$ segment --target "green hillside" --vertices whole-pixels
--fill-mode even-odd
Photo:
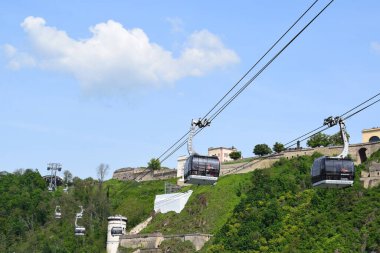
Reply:
[[[219,232],[215,236],[213,240],[204,251],[209,252],[380,252],[380,187],[367,190],[362,188],[358,181],[360,171],[364,166],[357,168],[357,179],[353,188],[341,189],[310,189],[309,169],[312,163],[313,159],[309,157],[299,157],[289,160],[280,160],[271,169],[255,171],[252,175],[253,186],[235,209],[232,216]],[[379,160],[380,152],[376,152],[371,159]]]
[[[215,186],[194,186],[188,187],[182,190],[193,190],[193,193],[190,198],[183,211],[179,214],[172,212],[165,214],[160,213],[155,216],[151,223],[142,233],[157,232],[161,232],[165,234],[188,233],[193,233],[197,232],[202,233],[216,233],[225,223],[232,214],[235,207],[244,196],[245,191],[250,188],[251,182],[250,180],[251,174],[238,174],[220,178]]]
[[[354,187],[343,189],[312,189],[310,182],[310,169],[314,157],[303,156],[288,160],[282,159],[269,169],[222,177],[215,186],[191,186],[183,188],[182,191],[193,190],[193,193],[183,211],[179,214],[172,212],[165,214],[156,214],[152,222],[143,232],[161,232],[165,234],[188,233],[209,233],[214,235],[201,252],[380,252],[380,187],[365,189],[359,184],[359,173],[366,165],[357,166],[357,175]],[[60,189],[53,193],[48,193],[45,182],[37,171],[27,170],[26,171],[0,176],[0,252],[105,252],[107,221],[109,215],[121,214],[128,217],[128,230],[152,215],[155,194],[164,194],[164,181],[155,181],[138,183],[110,180],[100,185],[98,181],[90,178],[82,180],[76,179],[68,195]],[[79,211],[78,205],[83,205],[85,212],[80,224],[87,228],[86,235],[78,238],[73,234],[75,213]],[[171,241],[164,247],[182,249],[186,247],[184,243]],[[58,220],[54,219],[54,207],[60,204],[62,211],[62,219]],[[380,150],[369,159],[380,162]]]
[[[138,183],[123,182],[112,180],[107,181],[100,187],[98,181],[90,178],[84,180],[76,179],[68,194],[64,193],[61,188],[53,193],[48,192],[45,181],[37,171],[27,170],[22,172],[0,176],[0,252],[86,252],[105,252],[107,227],[107,216],[121,214],[128,217],[128,229],[150,216],[153,209],[153,201],[156,194],[163,194],[165,181],[157,181]],[[86,236],[80,237],[74,235],[74,227],[75,213],[80,211],[79,204],[85,208],[83,218],[78,223],[86,228]],[[55,205],[61,205],[62,218],[58,220],[54,218]]]

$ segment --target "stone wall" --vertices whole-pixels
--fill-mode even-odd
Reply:
[[[173,169],[163,169],[154,171],[150,169],[142,168],[124,168],[114,171],[113,176],[112,178],[115,179],[128,181],[129,180],[145,181],[158,180],[164,179],[175,178],[177,177],[177,171]]]
[[[246,173],[258,169],[263,169],[271,167],[273,164],[281,158],[289,159],[300,156],[307,155],[311,155],[315,152],[318,152],[324,155],[329,156],[335,156],[340,154],[343,148],[342,146],[334,146],[330,147],[305,148],[291,150],[287,150],[278,154],[272,156],[268,158],[263,158],[257,157],[254,161],[247,163],[242,163],[221,165],[221,176],[229,174],[240,173]],[[380,149],[380,142],[375,142],[371,143],[367,143],[353,144],[349,146],[349,154],[353,160],[356,165],[360,164],[365,161],[373,153]]]
[[[380,185],[380,163],[372,162],[367,169],[367,171],[361,171],[361,176],[360,180],[363,184],[363,187],[368,188],[374,187],[378,185]]]
[[[126,248],[130,248],[135,249],[140,248],[151,249],[158,248],[162,241],[170,239],[179,239],[183,241],[189,240],[188,241],[192,242],[197,251],[201,249],[204,245],[213,235],[207,234],[189,234],[167,235],[163,235],[160,233],[154,233],[152,234],[148,234],[126,235],[120,236],[120,246]]]

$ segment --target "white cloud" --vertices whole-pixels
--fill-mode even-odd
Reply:
[[[21,25],[30,39],[33,50],[29,55],[19,52],[12,45],[6,45],[5,50],[9,58],[9,63],[15,69],[25,66],[35,66],[47,70],[54,70],[67,72],[79,80],[82,86],[87,89],[109,89],[118,88],[127,89],[142,86],[160,86],[169,85],[182,78],[190,76],[201,76],[213,70],[226,67],[239,62],[239,58],[234,51],[226,48],[217,36],[206,30],[197,31],[192,34],[184,44],[181,52],[177,58],[173,57],[171,52],[152,42],[142,29],[136,28],[127,30],[120,23],[110,20],[105,23],[100,23],[90,28],[92,35],[89,39],[77,40],[72,38],[64,31],[48,26],[43,18],[30,16],[26,18]]]
[[[6,56],[10,59],[8,63],[8,67],[14,70],[20,69],[23,66],[35,66],[36,64],[33,58],[27,54],[18,52],[16,48],[11,45],[7,44],[3,45],[3,47]]]

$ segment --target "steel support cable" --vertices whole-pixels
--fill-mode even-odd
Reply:
[[[276,42],[272,44],[272,45],[259,59],[235,84],[206,114],[202,119],[203,120],[224,100],[236,87],[258,64],[262,61],[262,59],[266,57],[267,55],[289,32],[310,10],[319,0],[315,0],[303,13],[280,37]],[[160,155],[158,159],[160,159],[176,145],[189,133],[189,131],[171,146],[163,153]]]
[[[185,140],[173,150],[172,151],[172,152],[168,154],[165,158],[161,160],[161,163],[165,161],[166,160],[177,151],[187,143],[187,140]],[[194,134],[195,137],[199,132],[203,130],[203,128],[199,128],[201,129],[197,129],[197,130]]]
[[[273,57],[249,80],[248,81],[244,86],[240,88],[238,92],[233,95],[229,100],[212,115],[209,121],[211,122],[239,95],[261,74],[285,49],[301,34],[305,31],[308,26],[314,22],[316,18],[317,18],[331,5],[334,0],[331,0],[322,10],[318,12],[319,13],[313,17],[295,36]],[[170,153],[164,160],[165,160],[186,143],[186,142],[180,145],[175,151]]]
[[[187,134],[185,134],[176,142],[171,146],[163,153],[160,155],[158,159],[160,159],[168,152],[176,145],[184,138],[189,134],[190,130],[185,133]]]
[[[319,0],[316,0],[309,6],[307,10],[303,12],[303,13],[280,37],[276,42],[272,44],[272,45],[259,59],[235,84],[209,111],[202,119],[205,119],[221,102],[231,93],[233,89],[235,89],[238,84],[258,65],[267,55],[289,32],[309,11]]]
[[[210,122],[216,118],[230,103],[236,99],[236,97],[240,95],[257,77],[275,60],[296,38],[306,30],[306,28],[310,26],[315,20],[317,18],[331,5],[334,0],[331,0],[323,9],[300,30],[289,42],[266,63],[251,79],[249,79],[245,85],[239,89],[239,91],[232,96],[222,107],[218,109],[216,113],[214,113],[211,117]]]
[[[264,160],[275,156],[279,154],[275,153],[264,157],[262,157],[257,160],[249,162],[228,171],[228,172],[224,173],[224,175],[228,174],[233,171],[235,172],[243,169],[248,166],[251,166],[259,162]],[[344,120],[346,120],[357,114],[370,107],[379,102],[380,102],[380,99],[377,100],[356,111],[343,119]],[[296,140],[303,141],[308,139],[320,133],[325,131],[330,128],[334,126],[334,125],[330,126],[326,126],[325,128],[302,139],[301,138],[305,136],[306,136],[306,134],[301,136],[302,137],[295,138],[293,142]],[[351,112],[354,110],[378,96],[380,93],[379,93],[362,103],[343,114],[341,115],[345,115],[349,112]],[[287,149],[295,145],[296,143],[293,144],[286,147],[284,148]],[[317,128],[319,129],[323,127],[325,127],[324,126]],[[308,132],[312,134],[313,131]]]
[[[232,172],[236,172],[246,168],[246,167],[251,166],[264,160],[274,157],[278,155],[278,153],[274,153],[269,155],[261,157],[260,157],[256,160],[248,162],[233,169],[231,169],[223,174],[224,175],[229,174]],[[326,130],[333,126],[328,126],[323,129],[301,140],[302,141],[307,139],[313,136]],[[293,144],[286,147],[284,148],[287,149],[295,145],[296,143]],[[300,138],[298,138],[294,140],[298,140]],[[304,134],[303,136],[305,136]]]
[[[356,109],[366,103],[378,96],[380,95],[380,93],[379,93],[374,96],[368,99],[355,107],[351,109],[345,113],[339,116],[342,118],[342,117],[355,109]]]
[[[353,113],[342,119],[344,120],[348,119],[360,112],[379,102],[380,100],[380,99],[377,100],[368,105]]]
[[[348,111],[341,115],[340,116],[342,119],[343,117],[343,116],[349,113],[363,105],[370,101],[376,97],[380,95],[380,93],[379,93],[374,96],[370,98],[365,101],[354,107]],[[312,133],[324,127],[324,125],[321,126],[301,136],[296,139],[294,139],[284,144],[284,146],[288,145],[289,144],[294,142],[294,141],[298,140],[303,137]]]

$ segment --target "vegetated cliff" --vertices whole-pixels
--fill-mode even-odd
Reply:
[[[209,252],[380,252],[380,187],[365,189],[360,185],[359,180],[360,171],[365,165],[357,167],[355,183],[353,187],[342,189],[312,189],[310,185],[309,170],[314,157],[299,157],[289,160],[280,160],[271,169],[255,171],[252,175],[252,187],[236,208],[232,216],[219,232],[215,236],[213,240],[204,251]],[[379,159],[380,151],[378,151],[368,160]]]
[[[142,232],[152,232],[157,231],[168,234],[201,232],[214,234],[214,238],[204,246],[203,252],[380,252],[380,187],[365,189],[359,184],[359,172],[365,165],[357,167],[357,175],[354,186],[346,189],[312,189],[310,182],[310,168],[315,157],[302,156],[288,160],[282,159],[269,169],[259,170],[246,174],[232,175],[220,178],[215,186],[187,186],[183,190],[193,189],[193,194],[182,213],[156,214],[151,224]],[[152,215],[155,194],[164,194],[164,181],[157,181],[138,183],[109,180],[100,187],[97,181],[90,178],[76,181],[68,194],[63,193],[61,189],[54,193],[47,192],[46,186],[38,172],[29,170],[22,173],[0,175],[0,252],[105,252],[107,221],[108,215],[121,214],[128,217],[128,229]],[[84,205],[85,212],[80,224],[86,227],[86,235],[78,238],[73,234],[75,213],[79,211],[78,205]],[[62,219],[58,220],[54,219],[54,207],[60,204],[62,211]],[[368,160],[380,160],[380,150]]]
[[[366,190],[359,183],[360,171],[366,164],[356,167],[356,178],[354,186],[346,189],[315,189],[311,187],[310,176],[310,169],[314,159],[321,155],[316,153],[312,156],[304,156],[291,159],[280,159],[271,169],[257,170],[251,173],[242,175],[233,175],[220,178],[216,186],[190,186],[194,192],[185,208],[180,214],[170,213],[157,215],[152,222],[143,232],[161,232],[165,234],[201,232],[214,234],[214,238],[205,246],[202,252],[380,252],[380,187]],[[368,162],[380,159],[380,150],[372,155]]]
[[[68,194],[64,193],[61,188],[54,192],[48,192],[46,183],[37,171],[27,170],[22,172],[0,175],[0,252],[58,252],[85,252],[106,252],[107,219],[108,215],[121,214],[129,218],[128,228],[132,227],[148,217],[153,209],[153,201],[156,194],[162,194],[164,190],[164,181],[156,181],[140,183],[132,182],[121,182],[114,180],[107,181],[100,187],[98,181],[88,178],[83,180],[76,179]],[[79,204],[84,207],[83,219],[78,220],[78,225],[86,227],[86,236],[74,236],[74,229],[75,214],[80,211]],[[55,219],[54,212],[56,205],[61,206],[62,219]]]

